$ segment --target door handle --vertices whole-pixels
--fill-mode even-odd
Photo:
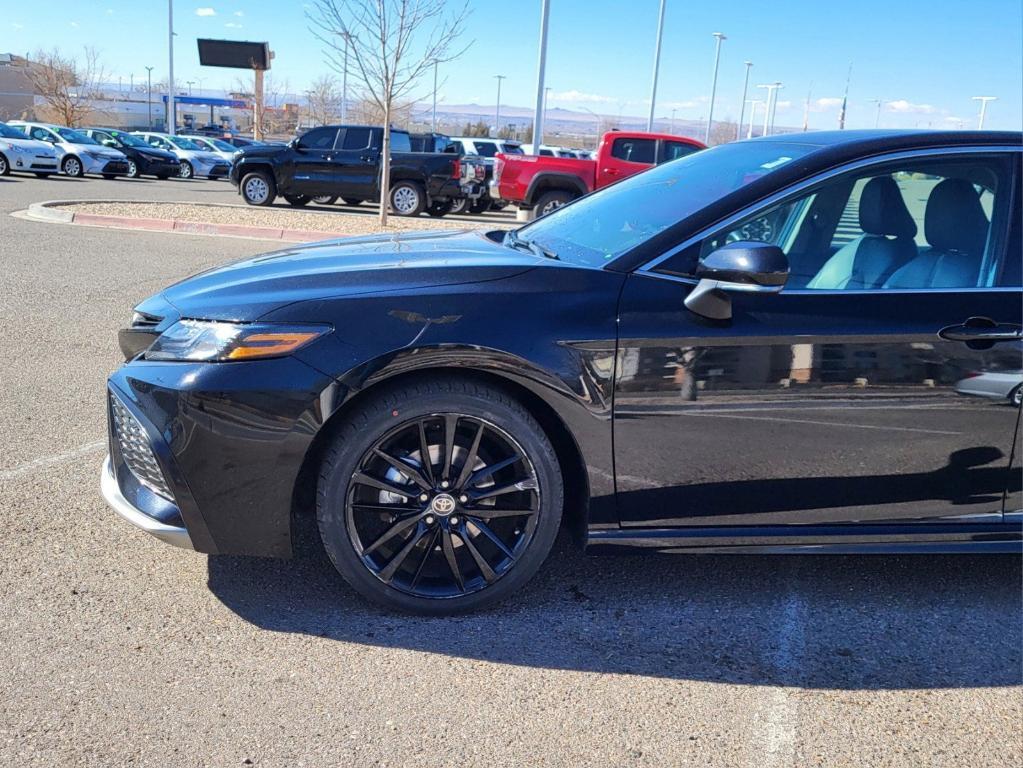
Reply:
[[[620,171],[614,168],[604,168],[604,174],[614,176],[619,175]]]
[[[972,349],[986,349],[999,342],[1023,340],[1023,325],[1011,323],[997,323],[989,318],[983,317],[971,317],[962,324],[945,327],[938,332],[939,337],[949,341],[963,342]]]

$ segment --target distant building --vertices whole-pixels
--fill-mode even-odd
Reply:
[[[0,120],[17,119],[31,116],[34,104],[33,90],[26,73],[29,63],[24,57],[8,53],[0,53]]]

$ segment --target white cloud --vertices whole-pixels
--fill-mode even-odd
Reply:
[[[224,25],[227,28],[238,29],[242,28],[242,24],[231,22],[229,22]]]
[[[114,10],[112,8],[108,8],[105,10],[105,14],[109,16],[114,14]]]
[[[886,107],[892,112],[907,114],[931,114],[936,111],[935,107],[929,104],[915,104],[903,99],[894,101],[886,102]]]
[[[661,109],[676,110],[683,110],[695,108],[701,105],[705,99],[691,99],[688,100],[669,102],[659,105]]]
[[[575,90],[570,90],[563,92],[552,92],[549,97],[553,100],[574,103],[609,103],[615,100],[608,96],[586,93]]]
[[[815,106],[821,111],[841,106],[843,99],[838,97],[823,97],[817,99],[815,102]]]
[[[235,11],[233,15],[236,17],[240,17],[238,18],[244,17],[244,12],[242,11]]]
[[[790,100],[780,100],[776,102],[775,107],[778,110],[787,110],[793,106],[793,102]]]
[[[211,17],[216,15],[215,9],[211,7],[201,7],[196,9],[195,15],[202,17]]]
[[[79,26],[79,23],[75,21],[72,21],[69,23],[71,27],[76,28],[80,27]]]
[[[24,29],[24,25],[19,23],[12,23],[12,27],[16,30],[19,30]]]

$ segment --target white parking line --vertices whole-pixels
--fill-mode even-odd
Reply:
[[[779,686],[769,690],[766,710],[760,719],[759,739],[763,752],[756,768],[787,768],[795,764],[795,750],[798,720],[798,701],[794,694],[796,688],[792,686]],[[780,678],[790,682],[798,674],[803,655],[804,643],[803,629],[805,613],[801,600],[796,591],[790,584],[781,612],[778,630],[777,647],[771,656],[772,664]]]
[[[13,479],[27,475],[37,470],[65,462],[99,450],[107,446],[107,440],[102,440],[83,445],[65,452],[39,458],[7,470],[0,470],[0,481]]]

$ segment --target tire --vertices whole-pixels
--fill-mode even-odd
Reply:
[[[490,199],[482,197],[471,202],[469,206],[468,213],[475,215],[479,215],[489,210],[490,208]]]
[[[1016,407],[1020,407],[1023,402],[1023,384],[1016,387],[1009,395],[1009,401]]]
[[[243,176],[239,188],[243,199],[248,205],[259,206],[270,206],[276,197],[276,188],[273,179],[266,173],[258,171],[249,173]]]
[[[336,196],[331,196],[315,196],[311,198],[313,202],[319,205],[333,205],[337,201],[338,197]]]
[[[185,179],[190,179],[194,178],[194,169],[190,162],[184,160],[180,162],[179,169],[179,177]]]
[[[574,200],[576,196],[569,192],[562,190],[555,190],[545,193],[538,199],[535,208],[537,218],[548,214],[560,207]]]
[[[72,155],[65,157],[61,164],[61,169],[65,175],[72,177],[79,178],[84,177],[84,168],[79,158]]]
[[[129,159],[128,162],[128,169],[127,176],[132,179],[139,178],[141,175],[137,164],[133,160]]]
[[[103,176],[102,177],[107,180],[113,180],[117,179],[118,175],[116,174],[105,173],[101,175]]]
[[[282,196],[292,207],[303,207],[307,205],[311,202],[311,198],[303,195],[288,195],[286,194]]]
[[[54,174],[50,172],[35,172],[35,176],[42,179],[47,179]]]
[[[348,198],[342,198],[345,204],[351,206],[356,206],[360,205],[364,202],[362,199]]]
[[[460,215],[466,213],[469,203],[468,198],[458,198],[452,201],[452,209],[448,212],[454,215]]]
[[[416,182],[408,180],[403,180],[395,183],[390,190],[389,195],[390,208],[395,215],[406,217],[415,217],[420,215],[426,207],[426,197],[422,186]]]
[[[426,214],[432,217],[439,218],[444,216],[451,212],[454,201],[450,199],[443,202],[434,202],[425,209]]]
[[[10,168],[9,163],[6,157],[3,153],[0,153],[0,176],[5,176],[10,174]]]
[[[563,503],[563,482],[556,454],[544,431],[528,411],[503,390],[465,379],[431,376],[385,388],[343,418],[324,457],[317,486],[317,522],[323,546],[342,577],[365,598],[391,608],[426,615],[445,615],[476,610],[500,601],[520,590],[535,574],[550,551],[559,530]],[[374,451],[379,447],[412,472],[405,475]],[[487,490],[513,485],[521,489],[486,498]],[[429,469],[418,461],[424,440],[430,457]],[[473,481],[482,468],[506,465]],[[405,510],[404,515],[381,510],[381,504]],[[451,423],[455,425],[450,453],[446,436]],[[475,461],[465,470],[475,443],[478,447]],[[359,480],[384,479],[383,488]],[[399,496],[383,490],[401,483]],[[498,511],[524,513],[499,516]]]

